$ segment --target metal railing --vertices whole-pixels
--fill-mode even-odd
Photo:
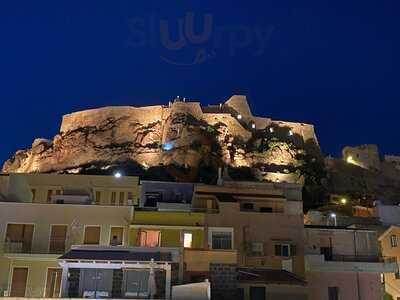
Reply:
[[[66,243],[65,239],[50,239],[49,244],[44,243],[40,248],[36,249],[32,247],[32,241],[8,242],[4,242],[3,249],[4,253],[8,253],[35,254],[64,254],[66,247]]]
[[[333,254],[335,255],[331,255],[325,256],[326,261],[330,261],[349,262],[377,262],[388,263],[392,263],[396,262],[396,258],[394,257],[385,257],[374,255],[343,255]]]

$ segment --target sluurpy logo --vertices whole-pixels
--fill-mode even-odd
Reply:
[[[196,15],[192,12],[187,12],[184,17],[176,20],[168,20],[157,18],[156,14],[148,17],[136,17],[129,19],[128,23],[130,34],[128,41],[129,46],[135,48],[151,48],[159,51],[159,56],[164,62],[180,66],[187,66],[198,65],[222,56],[227,56],[232,57],[242,54],[256,56],[260,56],[264,54],[275,28],[273,25],[265,27],[242,25],[218,26],[212,14],[205,14],[200,16],[201,22],[196,23]]]

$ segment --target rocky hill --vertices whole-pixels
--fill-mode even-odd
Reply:
[[[187,102],[181,99],[176,99],[167,105],[140,107],[107,107],[77,112],[64,116],[59,133],[51,140],[40,138],[34,141],[31,149],[17,151],[15,155],[4,163],[3,172],[104,173],[122,167],[127,174],[134,174],[157,179],[167,179],[181,181],[197,181],[212,182],[216,180],[217,169],[221,167],[228,170],[229,176],[235,179],[249,179],[271,181],[300,182],[320,168],[322,158],[313,126],[308,124],[277,121],[268,118],[253,116],[245,96],[233,96],[227,102],[216,105],[203,106],[198,102]]]

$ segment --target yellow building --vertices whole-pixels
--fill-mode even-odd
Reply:
[[[0,202],[0,271],[0,295],[36,297],[49,297],[58,296],[60,291],[61,271],[57,259],[73,245],[98,245],[127,246],[129,237],[129,226],[132,218],[133,204],[138,203],[139,193],[138,177],[94,176],[74,175],[38,174],[11,174],[7,176],[1,176],[0,185],[0,192],[4,202]]]
[[[2,252],[0,256],[0,269],[4,272],[0,272],[0,288],[4,294],[12,296],[43,297],[49,297],[58,296],[59,292],[61,276],[61,270],[56,259],[73,245],[106,245],[123,246],[128,244],[128,230],[133,208],[89,205],[47,204],[0,202],[0,248]]]
[[[179,274],[185,282],[197,282],[209,277],[210,268],[210,264],[214,263],[227,264],[237,264],[237,251],[233,249],[226,250],[218,249],[208,249],[206,244],[207,228],[204,226],[205,214],[201,212],[181,211],[171,211],[153,210],[149,211],[137,209],[134,213],[133,220],[130,230],[130,246],[153,247],[176,247],[181,249],[180,253],[183,264]]]
[[[45,203],[59,203],[80,204],[83,202],[87,204],[108,205],[114,206],[137,205],[140,194],[139,181],[138,177],[128,176],[123,176],[119,177],[111,176],[83,175],[57,174],[25,174],[16,173],[8,175],[8,179],[3,177],[0,183],[3,187],[3,195],[10,201],[20,202]]]

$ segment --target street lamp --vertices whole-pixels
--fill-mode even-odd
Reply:
[[[347,199],[345,198],[343,198],[340,200],[341,204],[345,205],[347,203]]]
[[[119,172],[116,172],[114,175],[115,178],[121,178],[122,176],[123,175]]]

